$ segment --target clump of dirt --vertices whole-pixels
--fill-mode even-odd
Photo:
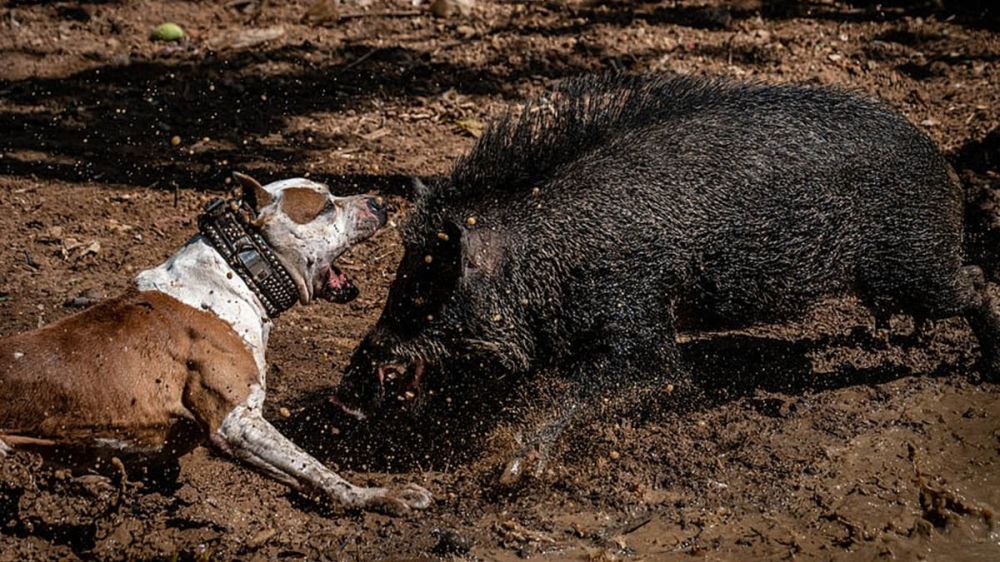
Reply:
[[[471,365],[465,388],[453,387],[427,400],[420,411],[358,427],[335,427],[326,399],[358,340],[377,318],[402,251],[397,231],[393,226],[340,260],[363,294],[347,305],[322,304],[294,309],[280,318],[271,339],[268,414],[284,432],[353,481],[364,484],[416,482],[436,493],[430,510],[398,517],[338,511],[202,449],[182,458],[178,475],[142,479],[134,466],[104,476],[65,473],[21,452],[0,462],[0,559],[464,559],[667,560],[703,556],[727,560],[771,558],[843,559],[868,558],[990,560],[1000,557],[994,511],[1000,506],[1000,387],[980,380],[975,342],[961,320],[941,321],[916,333],[909,318],[893,318],[891,331],[875,331],[870,315],[850,299],[821,304],[799,324],[720,333],[685,332],[683,351],[696,383],[643,396],[633,404],[599,411],[569,432],[539,480],[514,490],[497,485],[497,477],[547,379],[481,381]],[[569,76],[591,71],[678,72],[837,85],[881,97],[940,143],[969,192],[969,257],[997,276],[1000,101],[1000,43],[995,9],[987,2],[674,2],[601,1],[480,3],[469,14],[438,18],[406,1],[344,2],[304,19],[314,2],[141,2],[9,2],[0,9],[0,227],[7,243],[0,247],[0,335],[31,329],[126,288],[137,271],[162,261],[193,233],[197,214],[235,168],[268,180],[301,175],[328,182],[341,194],[373,190],[388,194],[398,223],[409,209],[409,176],[443,176],[492,114]],[[178,44],[150,42],[149,31],[167,20],[181,24],[189,39]]]

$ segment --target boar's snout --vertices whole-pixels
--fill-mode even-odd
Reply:
[[[355,352],[331,400],[335,404],[346,414],[355,419],[362,420],[368,417],[380,407],[384,391],[383,386],[378,379],[379,360],[377,351],[380,347],[372,336],[367,336]]]
[[[380,411],[393,402],[397,401],[404,403],[414,400],[421,393],[421,382],[426,369],[426,361],[422,359],[401,359],[392,352],[396,339],[383,334],[377,329],[366,338],[355,352],[347,369],[331,400],[344,413],[358,420],[363,420]]]

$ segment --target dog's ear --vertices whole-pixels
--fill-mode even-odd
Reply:
[[[249,205],[255,212],[258,212],[264,207],[272,202],[272,197],[257,180],[247,175],[237,172],[233,172],[233,176],[241,188],[241,194],[243,201]]]

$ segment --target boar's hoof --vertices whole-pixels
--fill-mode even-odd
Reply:
[[[991,382],[1000,382],[1000,355],[993,353],[984,352],[981,357],[977,366],[984,379]]]
[[[534,447],[525,447],[512,457],[507,463],[499,479],[499,484],[504,487],[513,487],[525,483],[531,479],[536,479],[540,477],[547,463],[547,456]]]

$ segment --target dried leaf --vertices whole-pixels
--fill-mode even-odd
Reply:
[[[241,49],[254,46],[279,38],[285,34],[285,30],[283,26],[275,26],[261,29],[248,29],[237,32],[234,38],[231,39],[227,38],[214,42],[214,47],[218,49],[226,48]]]
[[[460,119],[455,121],[456,127],[472,136],[474,138],[479,138],[483,133],[485,126],[482,121],[472,118],[468,118],[466,119]]]

